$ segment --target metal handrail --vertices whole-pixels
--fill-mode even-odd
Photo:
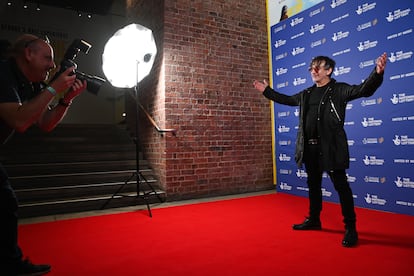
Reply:
[[[157,124],[153,118],[151,116],[144,108],[139,102],[140,109],[141,108],[143,110],[146,115],[148,119],[155,128],[157,131],[157,132],[161,133],[161,135],[165,133],[171,132],[175,137],[176,135],[176,130],[174,129],[161,129]]]

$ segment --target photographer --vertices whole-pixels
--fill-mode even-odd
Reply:
[[[5,144],[14,131],[23,132],[35,124],[44,131],[51,131],[61,122],[74,98],[78,96],[87,86],[86,81],[78,80],[73,72],[75,67],[68,68],[55,79],[47,85],[43,83],[48,79],[50,71],[56,67],[54,60],[54,53],[49,41],[30,34],[24,34],[18,38],[10,50],[10,55],[8,59],[0,62],[0,139]],[[0,275],[40,275],[50,272],[50,265],[34,265],[27,259],[23,261],[23,255],[17,243],[18,239],[17,234],[18,223],[17,214],[18,203],[14,192],[8,179],[8,175],[0,163],[0,217],[2,228],[0,239]],[[60,97],[59,103],[53,106],[51,105],[56,95]]]

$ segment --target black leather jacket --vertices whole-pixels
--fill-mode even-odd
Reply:
[[[349,152],[346,133],[345,134],[344,125],[346,106],[349,101],[359,98],[372,96],[377,89],[382,84],[383,78],[383,74],[377,74],[375,69],[361,85],[351,85],[344,83],[338,82],[334,79],[331,80],[319,104],[318,111],[318,120],[317,125],[320,144],[321,156],[321,163],[324,171],[330,171],[340,169],[349,169]],[[315,85],[291,96],[277,92],[268,86],[263,93],[265,97],[275,102],[286,105],[300,107],[299,124],[296,141],[295,160],[299,168],[303,164],[304,142],[304,116],[309,93]]]

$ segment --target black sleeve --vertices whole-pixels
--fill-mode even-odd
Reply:
[[[267,86],[263,93],[264,96],[270,100],[271,100],[280,104],[291,106],[299,106],[300,104],[300,93],[290,96],[280,93]]]

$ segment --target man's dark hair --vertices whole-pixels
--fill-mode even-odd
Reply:
[[[331,75],[334,70],[336,63],[334,60],[326,56],[317,56],[313,58],[310,64],[310,67],[315,66],[315,65],[318,66],[324,61],[325,61],[324,69],[326,70],[330,68],[332,68],[332,71],[330,75],[328,76],[332,76]]]

